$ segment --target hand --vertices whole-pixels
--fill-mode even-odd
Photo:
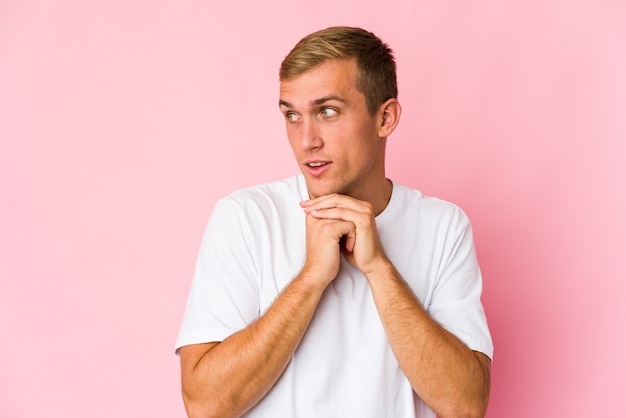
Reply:
[[[346,259],[366,275],[377,269],[381,262],[387,261],[379,238],[372,206],[367,202],[361,201],[341,194],[332,194],[301,202],[301,206],[307,214],[307,231],[309,223],[313,224],[324,221],[324,225],[333,225],[333,238],[335,244],[340,244],[341,251]],[[307,233],[307,246],[309,241]]]
[[[338,272],[340,264],[340,247],[343,237],[355,237],[354,224],[350,222],[346,221],[331,219],[321,219],[314,216],[310,213],[306,213],[306,258],[304,267],[301,274],[313,279],[325,288],[336,276]]]

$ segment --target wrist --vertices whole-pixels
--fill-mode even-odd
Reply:
[[[378,281],[382,279],[387,278],[391,276],[398,276],[395,268],[389,259],[382,255],[379,259],[369,265],[363,272],[366,278],[369,282]]]
[[[300,289],[309,294],[314,295],[318,294],[321,295],[332,279],[328,279],[320,275],[320,274],[305,267],[296,277],[294,281],[298,282],[300,286]]]

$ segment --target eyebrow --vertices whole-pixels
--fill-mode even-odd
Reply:
[[[344,99],[338,96],[334,95],[330,95],[314,100],[312,103],[314,106],[322,104],[328,101],[337,101],[345,103]]]
[[[326,102],[331,101],[338,101],[344,103],[346,103],[344,99],[336,95],[330,95],[317,99],[313,100],[311,103],[312,106],[318,106]],[[284,100],[279,100],[279,106],[289,108],[293,108],[293,105],[288,102]]]

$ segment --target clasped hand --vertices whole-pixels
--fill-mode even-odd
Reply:
[[[331,282],[337,275],[339,269],[341,253],[352,264],[367,276],[371,272],[375,270],[386,258],[379,238],[372,206],[367,202],[361,201],[341,194],[330,194],[299,203],[306,213],[306,259],[303,273],[315,278],[325,285]]]

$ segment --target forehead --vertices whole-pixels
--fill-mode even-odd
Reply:
[[[359,96],[364,97],[356,88],[356,84],[357,66],[355,60],[327,60],[321,64],[293,78],[281,81],[280,86],[280,102],[292,104],[295,106],[300,106],[312,103],[319,98],[333,96],[341,97],[344,101],[355,100]]]

